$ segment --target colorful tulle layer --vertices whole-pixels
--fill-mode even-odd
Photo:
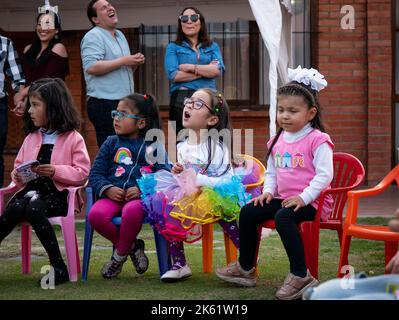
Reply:
[[[180,220],[177,220],[169,215],[170,211],[174,207],[168,203],[168,198],[161,192],[159,192],[154,194],[146,196],[142,198],[142,204],[151,225],[168,241],[177,241],[194,242],[200,239],[202,235],[202,230],[200,225],[193,225],[189,228],[184,228]]]
[[[245,187],[242,185],[240,177],[234,176],[228,179],[224,179],[213,188],[208,187],[196,188],[196,177],[197,173],[192,169],[186,169],[181,174],[175,175],[167,171],[163,170],[153,173],[144,174],[138,181],[139,186],[142,193],[142,199],[143,207],[151,224],[168,240],[173,241],[179,240],[190,242],[197,240],[202,236],[198,224],[206,224],[215,222],[219,220],[232,221],[238,218],[241,207],[251,199],[251,195],[245,192]]]

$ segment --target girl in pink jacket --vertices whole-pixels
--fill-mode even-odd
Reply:
[[[35,82],[30,86],[24,120],[24,129],[28,134],[23,143],[14,162],[14,169],[11,173],[12,182],[21,187],[9,202],[4,212],[0,217],[0,243],[21,221],[27,221],[31,224],[48,255],[55,272],[55,285],[69,280],[67,268],[62,258],[56,236],[48,218],[56,216],[66,216],[68,207],[67,200],[68,193],[67,188],[82,185],[86,182],[90,169],[90,161],[83,137],[76,130],[80,125],[80,121],[69,91],[64,82],[60,78],[54,79],[42,79]],[[23,165],[29,162],[35,162],[29,169],[22,170]]]

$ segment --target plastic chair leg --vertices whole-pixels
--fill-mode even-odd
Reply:
[[[256,275],[259,276],[258,262],[259,250],[261,242],[262,226],[258,226],[257,230],[258,238],[256,250],[255,252],[254,263]]]
[[[232,240],[230,238],[225,232],[224,235],[224,241],[225,247],[226,261],[227,265],[237,260],[237,249],[234,244]]]
[[[202,242],[203,268],[203,272],[206,273],[211,273],[212,271],[212,266],[213,260],[212,262],[213,246],[213,225],[211,224],[207,224],[202,226],[202,234],[203,232]]]
[[[22,270],[22,274],[26,274],[30,273],[31,267],[31,246],[32,230],[31,226],[26,224],[22,224],[21,227],[21,248]]]
[[[385,244],[385,265],[386,267],[388,263],[398,251],[398,242],[396,241],[386,241]],[[385,267],[385,273],[388,273],[386,269]]]
[[[160,276],[161,276],[169,270],[171,269],[171,259],[169,253],[169,245],[165,238],[161,235],[154,229],[153,231],[154,235],[155,242],[157,255],[159,272]]]
[[[79,275],[81,272],[81,267],[79,252],[79,246],[77,236],[75,232],[75,244],[76,248],[77,264],[77,271]]]
[[[93,235],[93,230],[87,218],[86,217],[85,228],[85,235],[84,240],[83,257],[82,280],[87,282],[89,268],[91,251]]]
[[[351,237],[351,236],[344,235],[342,239],[342,245],[341,250],[339,263],[338,270],[338,278],[342,278],[344,275],[343,271],[344,273],[343,267],[348,265],[348,256],[350,247]]]
[[[342,240],[343,230],[341,229],[336,231],[338,232],[337,233],[339,242],[340,248],[342,247]]]
[[[69,277],[71,282],[77,282],[78,266],[77,268],[78,263],[79,255],[77,254],[78,250],[76,246],[76,237],[74,221],[66,221],[62,226],[62,230],[64,238],[65,248],[66,252]]]
[[[312,275],[317,279],[318,277],[318,259],[319,237],[318,230],[314,230],[314,224],[311,222],[304,222],[301,227],[301,236],[303,241],[305,256],[306,263],[307,267]]]

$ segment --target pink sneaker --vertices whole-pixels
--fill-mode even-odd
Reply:
[[[236,284],[241,286],[252,287],[256,286],[256,280],[257,282],[256,276],[255,267],[248,271],[245,271],[240,265],[238,261],[237,261],[230,264],[226,267],[217,269],[216,274],[219,278],[227,282]]]

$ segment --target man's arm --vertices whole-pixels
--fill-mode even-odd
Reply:
[[[14,91],[18,91],[26,82],[22,69],[22,68],[17,51],[15,49],[13,42],[8,38],[7,54],[7,58],[4,71],[7,76],[11,79],[11,84]]]
[[[104,60],[105,54],[104,43],[100,38],[93,34],[84,37],[82,41],[81,47],[81,51],[82,63],[84,71],[88,74],[97,76],[106,74],[120,68],[124,66],[128,66],[135,67],[140,64],[143,64],[145,60],[144,56],[140,53],[136,53],[135,55],[129,55],[121,57],[116,59],[110,60]]]

